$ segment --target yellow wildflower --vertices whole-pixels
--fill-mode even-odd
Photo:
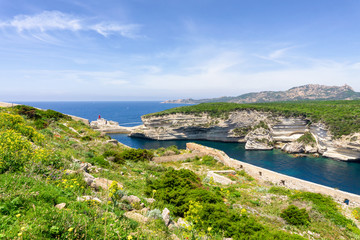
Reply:
[[[22,214],[18,214],[15,216],[19,218],[21,215]]]
[[[241,211],[241,213],[242,215],[247,213],[247,210],[243,208]]]
[[[73,230],[72,226],[71,228],[68,229],[68,232],[72,232]]]
[[[21,232],[17,234],[19,237],[22,236],[22,232]]]

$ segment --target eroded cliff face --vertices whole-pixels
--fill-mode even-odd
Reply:
[[[132,132],[130,136],[147,138],[159,140],[184,139],[209,140],[229,142],[245,142],[245,135],[241,135],[237,134],[233,131],[234,129],[247,127],[266,119],[270,115],[253,111],[242,111],[240,112],[236,112],[230,113],[228,117],[224,118],[214,118],[207,114],[196,115],[184,114],[172,114],[164,116],[156,116],[148,118],[142,118],[145,127]]]
[[[228,116],[220,117],[213,117],[205,113],[197,115],[191,114],[173,114],[162,116],[154,116],[142,119],[144,126],[131,132],[130,136],[162,140],[186,139],[199,140],[207,140],[229,142],[246,142],[246,149],[251,150],[269,150],[274,148],[279,148],[290,153],[318,153],[324,156],[345,161],[350,160],[360,160],[360,133],[345,136],[340,139],[334,140],[324,124],[310,124],[307,119],[278,117],[266,112],[260,112],[252,110],[230,112]],[[316,141],[309,143],[300,142],[297,140],[307,132],[310,132]]]

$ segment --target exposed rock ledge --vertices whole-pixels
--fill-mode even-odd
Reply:
[[[101,132],[108,133],[118,133],[129,134],[134,131],[143,127],[143,125],[132,127],[127,127],[119,126],[119,123],[114,121],[109,121],[105,119],[101,118],[94,121],[93,120],[90,124],[90,125],[92,128]]]
[[[229,142],[246,142],[246,149],[251,150],[269,150],[274,148],[278,148],[290,153],[309,153],[313,154],[317,153],[327,157],[345,161],[360,160],[360,133],[344,136],[340,139],[334,140],[324,124],[315,124],[309,125],[308,119],[294,118],[287,118],[278,116],[274,116],[267,112],[261,112],[253,110],[243,110],[229,113],[228,118],[215,118],[205,113],[196,115],[192,114],[172,114],[161,116],[142,117],[143,125],[135,128],[131,130],[130,136],[161,140],[187,139],[192,140],[207,140]],[[296,141],[307,132],[310,132],[316,141],[308,144]]]

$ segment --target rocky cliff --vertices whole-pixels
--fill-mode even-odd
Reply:
[[[206,113],[196,114],[187,114],[179,113],[160,116],[142,117],[143,126],[132,131],[130,136],[162,140],[184,139],[201,140],[207,140],[229,142],[242,142],[246,143],[246,149],[251,150],[269,150],[274,148],[278,148],[290,153],[318,153],[331,158],[347,161],[360,159],[360,133],[344,136],[340,139],[335,140],[324,124],[311,124],[307,119],[295,118],[287,118],[278,116],[274,116],[270,113],[253,110],[241,110],[230,112],[227,116],[219,117],[213,117]]]

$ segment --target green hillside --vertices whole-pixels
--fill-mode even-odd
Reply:
[[[228,113],[239,110],[253,110],[270,112],[277,116],[294,117],[301,117],[306,118],[314,122],[321,122],[326,124],[335,137],[339,137],[343,135],[347,135],[351,133],[360,131],[360,100],[339,100],[337,101],[308,101],[286,102],[259,103],[249,104],[225,103],[204,103],[196,105],[180,107],[171,109],[156,113],[149,114],[144,116],[145,118],[153,116],[159,116],[177,113],[193,114],[208,113],[214,117],[227,117]]]
[[[109,137],[93,130],[83,123],[74,121],[65,115],[51,110],[43,111],[24,106],[19,106],[12,108],[0,108],[0,239],[162,239],[214,239],[221,240],[225,238],[244,239],[360,239],[360,231],[356,225],[360,216],[360,208],[349,207],[345,208],[336,203],[329,197],[314,193],[295,191],[259,182],[242,171],[224,175],[236,183],[224,186],[206,177],[207,171],[229,169],[209,156],[188,158],[184,161],[157,163],[152,160],[154,156],[182,155],[190,152],[172,147],[153,150],[131,149],[123,145],[112,142]],[[162,216],[164,208],[170,209],[170,225],[166,226]],[[182,217],[185,225],[174,225]],[[89,186],[90,175],[95,178]],[[224,112],[231,109],[223,107]]]

